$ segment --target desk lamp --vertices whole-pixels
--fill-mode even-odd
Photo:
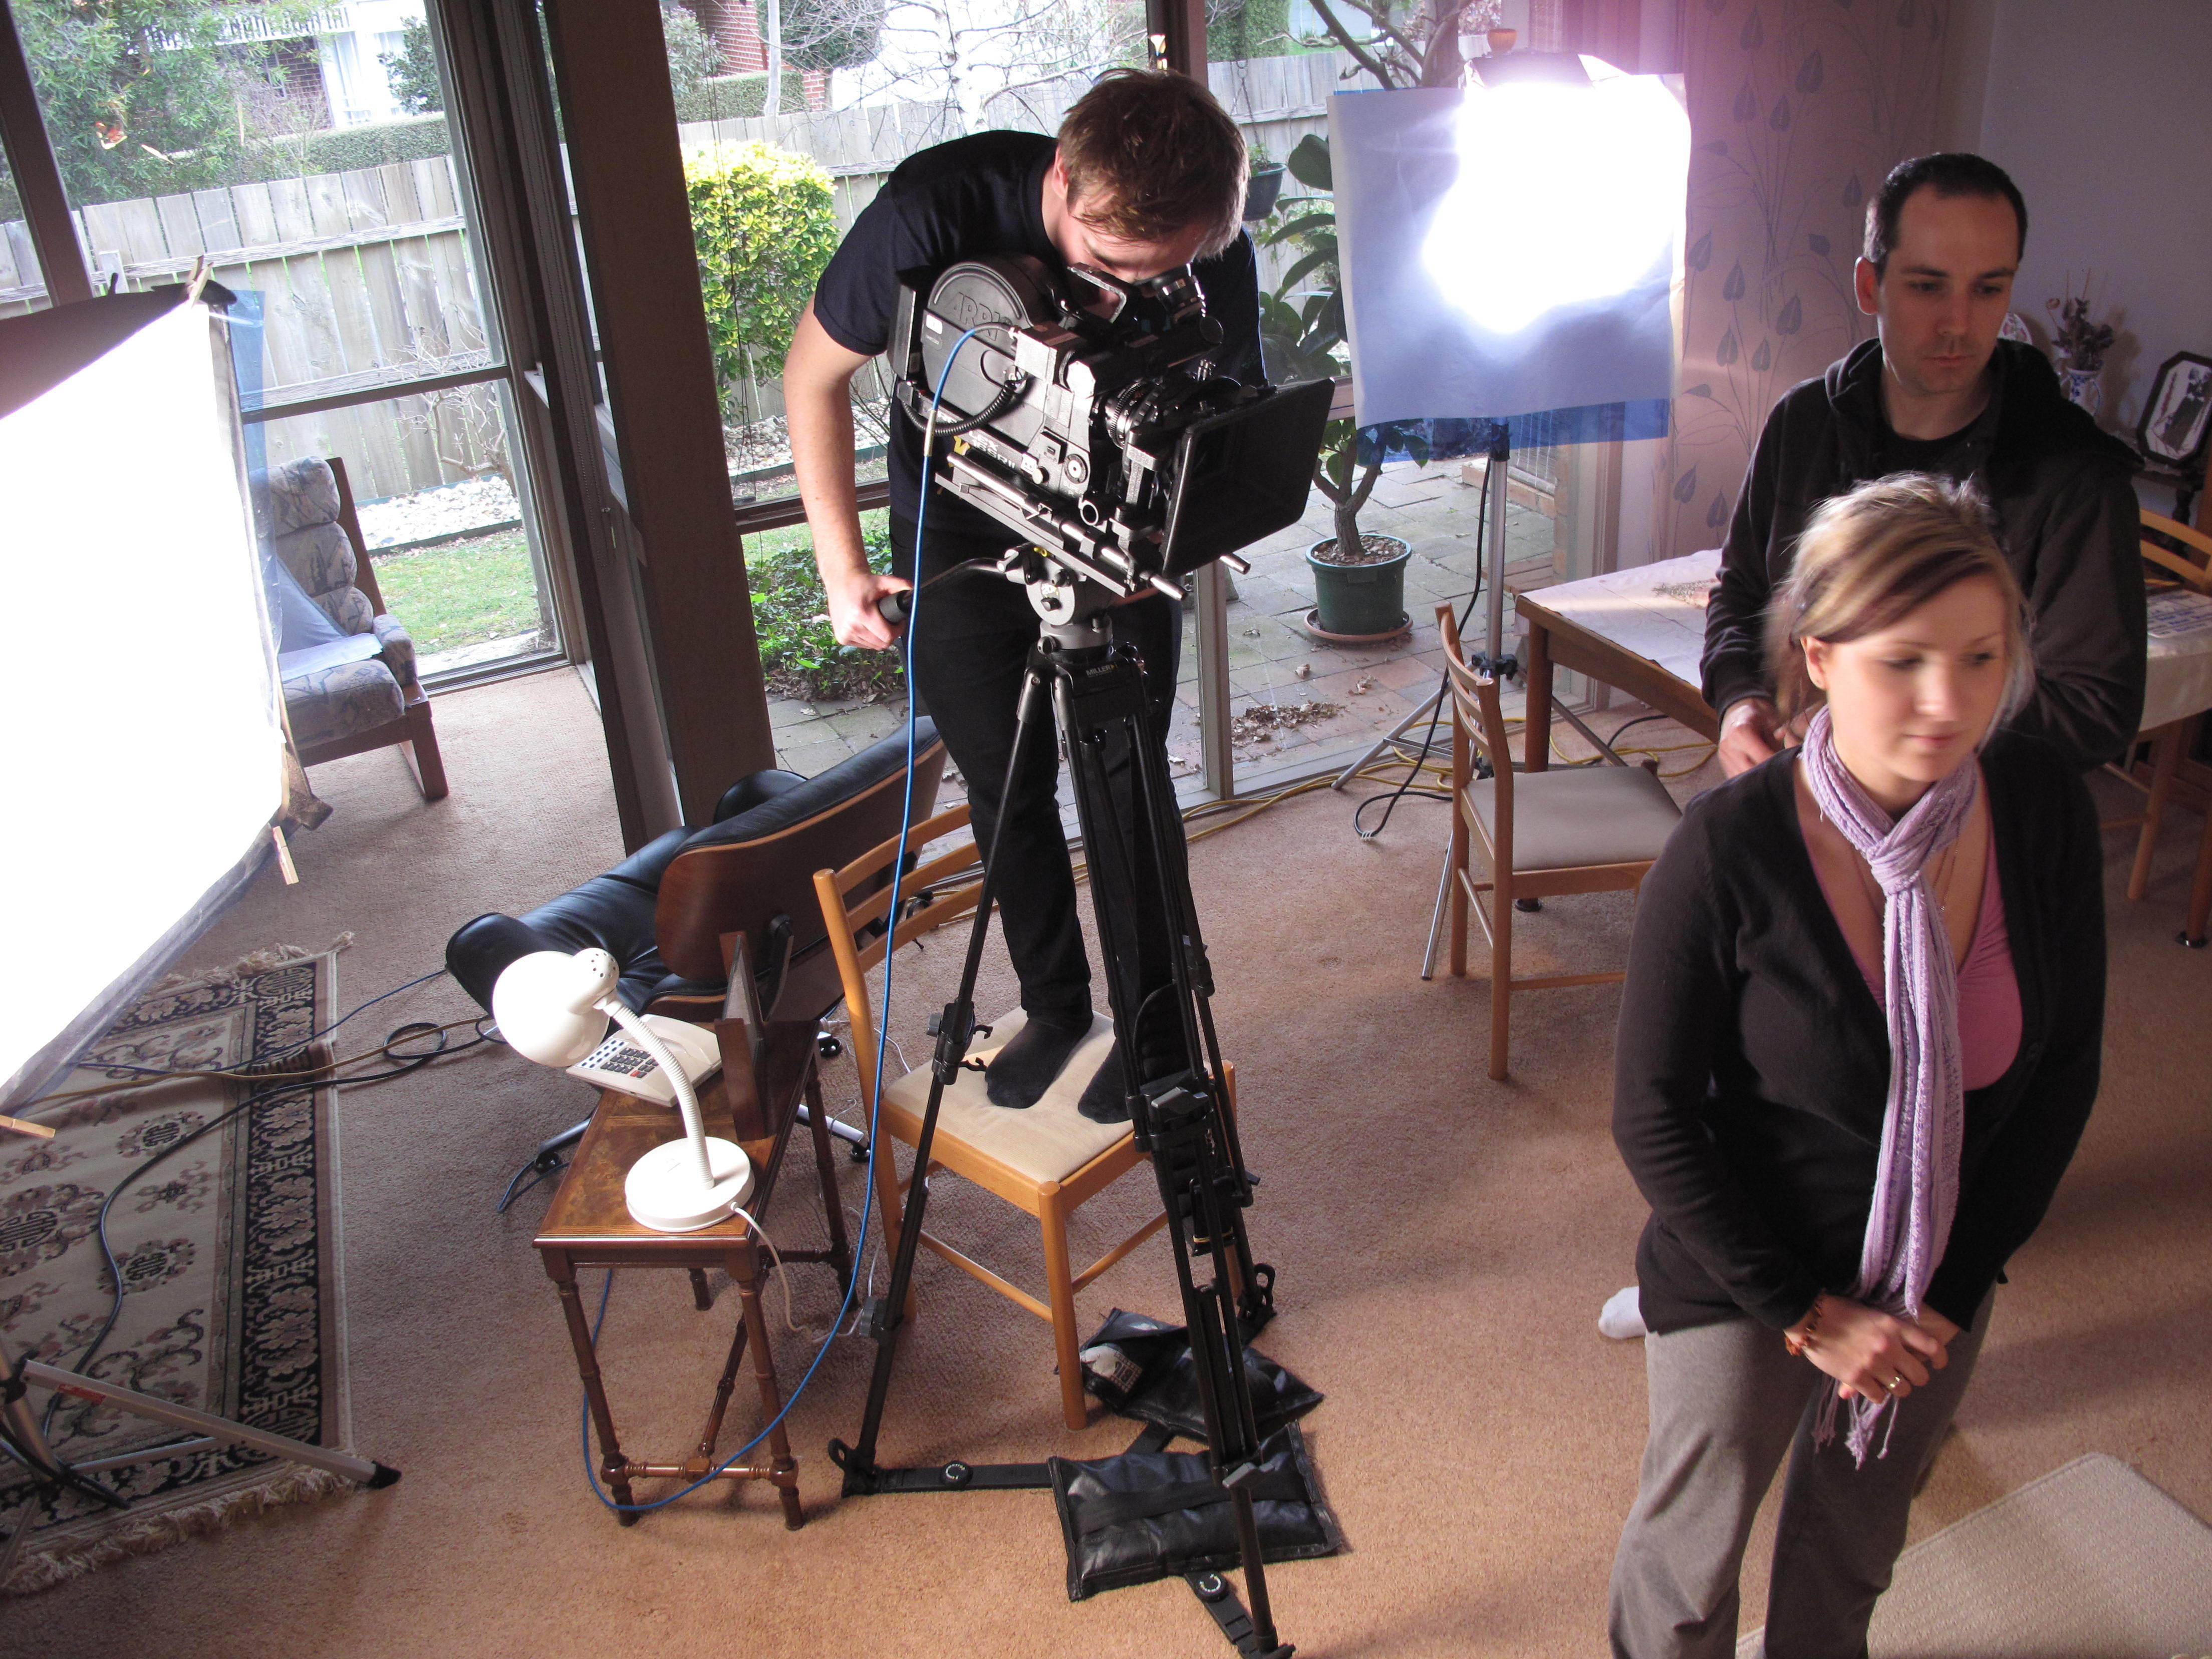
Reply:
[[[501,1033],[514,1049],[541,1065],[563,1068],[581,1060],[601,1042],[610,1017],[659,1066],[674,1087],[685,1137],[655,1147],[633,1163],[624,1182],[629,1212],[641,1225],[665,1233],[700,1230],[726,1218],[752,1193],[753,1179],[748,1158],[734,1142],[706,1135],[693,1080],[646,1020],[630,1012],[616,994],[619,969],[605,950],[586,949],[572,955],[542,951],[520,957],[501,973],[493,993],[493,1012]]]

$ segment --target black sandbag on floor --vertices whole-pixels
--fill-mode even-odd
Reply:
[[[1203,1443],[1207,1438],[1186,1329],[1116,1308],[1080,1351],[1086,1388],[1114,1413],[1173,1431],[1174,1434]],[[1325,1396],[1249,1346],[1244,1350],[1245,1373],[1258,1432],[1263,1440],[1310,1412]]]
[[[1054,1457],[1048,1464],[1068,1558],[1067,1588],[1072,1601],[1105,1590],[1188,1573],[1231,1571],[1242,1564],[1229,1494],[1213,1483],[1205,1453],[1132,1452],[1087,1462]],[[1321,1496],[1299,1428],[1291,1423],[1262,1443],[1260,1472],[1250,1485],[1263,1561],[1273,1563],[1332,1555],[1345,1547],[1341,1529]]]

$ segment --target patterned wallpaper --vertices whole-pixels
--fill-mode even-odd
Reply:
[[[1655,477],[1653,558],[1665,558],[1719,544],[1765,414],[1785,390],[1823,369],[1873,330],[1851,298],[1851,271],[1862,238],[1865,198],[1894,163],[1936,147],[1948,5],[1931,0],[1684,0],[1684,64],[1694,140],[1689,185],[1682,354],[1673,426]]]

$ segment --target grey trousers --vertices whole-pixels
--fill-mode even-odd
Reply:
[[[1645,1339],[1650,1425],[1638,1495],[1618,1547],[1610,1587],[1609,1634],[1615,1659],[1732,1659],[1737,1638],[1740,1568],[1755,1512],[1786,1452],[1790,1455],[1775,1544],[1765,1642],[1765,1659],[1865,1659],[1868,1623],[1905,1539],[1912,1492],[1950,1422],[1972,1370],[1990,1311],[1986,1300],[1968,1330],[1949,1346],[1948,1366],[1892,1409],[1877,1427],[1875,1451],[1887,1431],[1887,1453],[1856,1467],[1844,1442],[1844,1419],[1826,1447],[1815,1449],[1813,1434],[1822,1393],[1836,1385],[1808,1360],[1790,1358],[1778,1333],[1749,1317]]]

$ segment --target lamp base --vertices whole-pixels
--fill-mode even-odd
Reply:
[[[633,1163],[625,1181],[625,1199],[631,1217],[641,1225],[658,1231],[684,1232],[700,1230],[726,1219],[753,1193],[754,1179],[749,1159],[740,1147],[729,1140],[708,1137],[704,1143],[714,1179],[708,1186],[700,1184],[694,1151],[689,1139],[678,1139],[652,1149]]]

